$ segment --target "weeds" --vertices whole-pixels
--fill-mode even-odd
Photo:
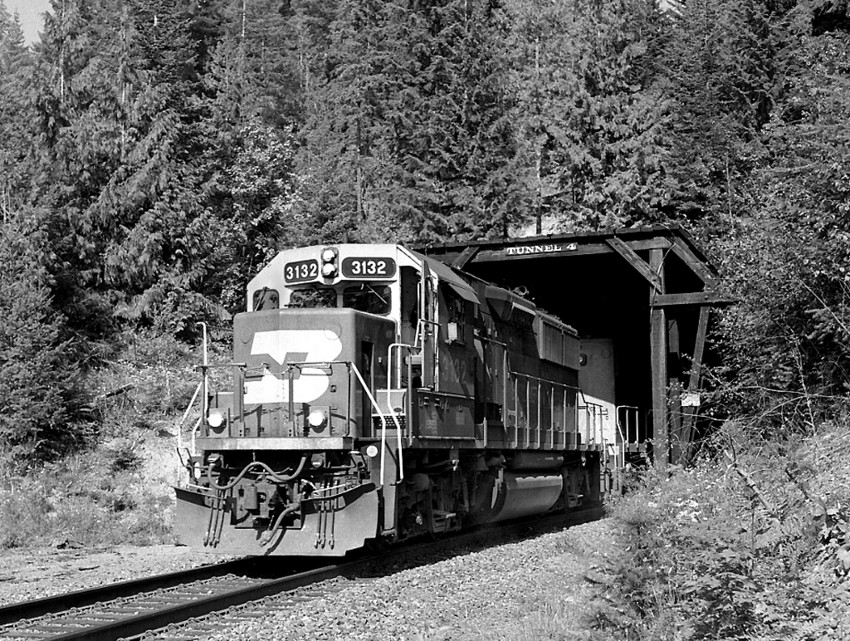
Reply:
[[[174,443],[171,438],[178,413],[184,410],[199,375],[190,366],[187,348],[168,338],[142,337],[130,342],[125,351],[98,371],[89,373],[88,386],[95,390],[92,412],[100,423],[99,435],[91,437],[96,446],[34,469],[22,469],[8,454],[0,463],[0,549],[42,545],[98,547],[124,543],[143,544],[170,542],[173,499],[171,484],[175,481],[177,465]]]
[[[846,613],[850,604],[850,545],[847,508],[850,497],[850,475],[845,461],[850,442],[846,421],[822,424],[813,432],[768,439],[740,423],[729,423],[714,437],[713,456],[703,458],[691,469],[677,471],[668,479],[649,469],[641,488],[622,500],[614,512],[625,531],[627,551],[615,571],[615,607],[599,611],[599,631],[637,641],[725,639],[850,639],[850,620]]]
[[[132,470],[123,469],[127,464],[123,453],[116,455],[108,449],[72,455],[60,463],[52,464],[25,476],[17,476],[7,473],[0,477],[0,512],[4,517],[0,522],[0,548],[9,548],[41,545],[95,547],[126,543],[147,544],[167,542],[171,540],[172,497],[166,478],[160,478],[139,466]]]

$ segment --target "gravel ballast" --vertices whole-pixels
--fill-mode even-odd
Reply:
[[[226,560],[234,557],[205,553],[173,545],[156,545],[152,546],[122,546],[108,550],[42,548],[38,549],[6,550],[0,553],[0,605],[41,598],[133,579],[182,570]]]
[[[265,600],[260,607],[270,612],[256,617],[258,606],[252,604],[214,617],[210,631],[197,638],[226,641],[237,639],[302,638],[319,640],[350,639],[448,640],[453,639],[585,639],[594,611],[594,600],[605,591],[604,569],[619,547],[613,520],[607,519],[475,551],[459,551],[455,556],[414,568],[383,568],[386,575],[366,581],[337,579],[324,587],[306,588],[304,600],[283,595]],[[79,550],[4,553],[0,575],[0,604],[202,565],[222,558],[175,546],[155,546],[147,548],[126,548],[92,553]]]
[[[324,595],[293,601],[288,596],[272,597],[263,603],[270,611],[264,618],[240,617],[240,611],[215,617],[213,624],[226,624],[201,638],[214,640],[251,639],[378,640],[439,641],[475,639],[490,640],[587,639],[597,600],[604,593],[606,584],[605,569],[619,548],[613,520],[607,519],[519,541],[465,553],[435,563],[398,571],[367,582],[338,580],[331,584]],[[240,610],[255,612],[255,605]]]

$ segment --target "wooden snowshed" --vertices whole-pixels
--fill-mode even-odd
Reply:
[[[717,272],[691,237],[681,226],[667,225],[603,232],[538,236],[495,241],[430,246],[419,250],[445,263],[490,282],[525,294],[529,300],[573,326],[588,346],[599,339],[613,346],[614,398],[617,408],[634,408],[639,423],[629,428],[638,431],[640,444],[648,443],[656,465],[664,469],[669,462],[680,463],[687,457],[699,404],[699,387],[710,309],[733,302],[716,292]]]

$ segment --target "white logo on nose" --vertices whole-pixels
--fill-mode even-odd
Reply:
[[[288,354],[299,356],[298,362],[326,362],[335,360],[342,351],[342,344],[338,334],[327,329],[320,330],[280,330],[257,332],[254,336],[251,351],[252,355],[267,354],[280,365],[284,365]],[[260,381],[246,381],[244,403],[250,404],[289,402],[289,380],[277,377],[266,368]],[[308,403],[320,397],[329,388],[329,377],[323,370],[313,367],[301,367],[299,376],[294,376],[292,382],[293,402]]]

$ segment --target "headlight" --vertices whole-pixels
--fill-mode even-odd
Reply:
[[[308,424],[314,428],[318,428],[324,424],[326,420],[326,416],[324,411],[319,409],[314,409],[309,412],[308,418]]]
[[[219,411],[214,410],[214,411],[209,412],[208,416],[207,421],[210,427],[216,429],[222,426],[225,422],[225,418],[223,414]]]

